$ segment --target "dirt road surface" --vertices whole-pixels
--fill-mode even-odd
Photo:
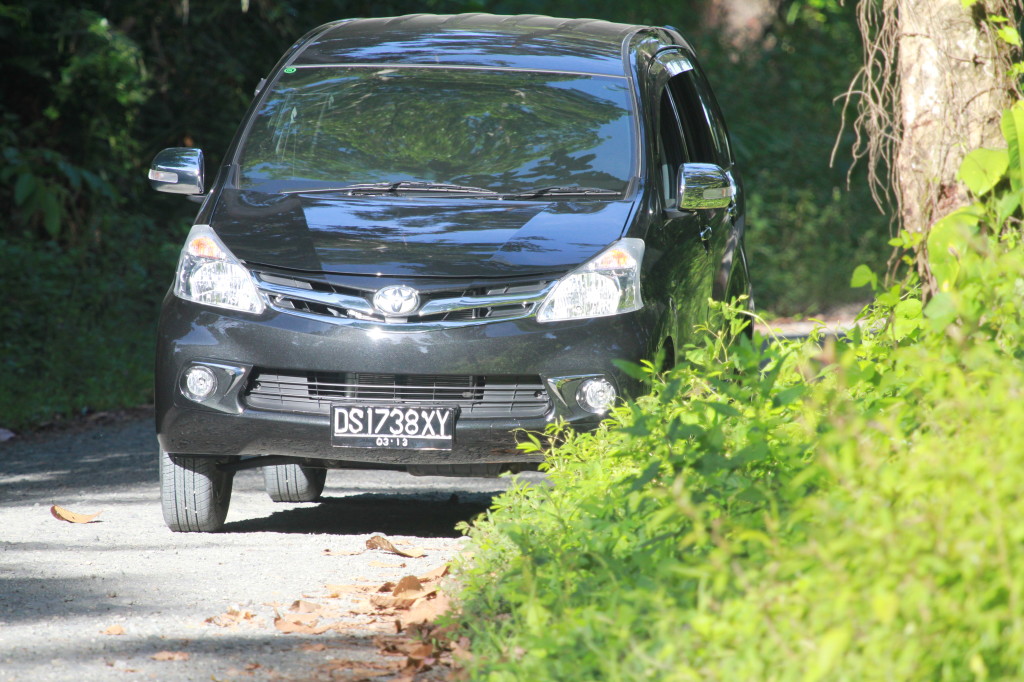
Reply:
[[[173,534],[163,524],[159,503],[156,447],[151,418],[144,415],[89,426],[16,438],[0,445],[0,680],[43,682],[50,680],[230,680],[389,679],[372,638],[394,631],[394,619],[355,607],[359,595],[332,596],[326,585],[376,585],[427,572],[449,561],[463,546],[454,524],[479,514],[506,484],[505,480],[422,478],[387,472],[330,471],[323,500],[310,504],[273,503],[264,491],[261,469],[238,472],[225,531],[217,534]],[[300,599],[331,612],[339,628],[320,635],[284,633],[274,627],[275,616],[287,612]],[[406,558],[365,547],[367,538],[383,534],[399,547],[424,550],[423,558]],[[49,509],[55,504],[78,513],[102,512],[95,522],[79,525],[55,519]]]

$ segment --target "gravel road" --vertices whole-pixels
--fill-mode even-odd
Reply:
[[[329,471],[323,500],[310,504],[273,503],[263,490],[261,469],[238,472],[225,532],[217,534],[184,534],[167,531],[160,513],[155,439],[151,418],[144,415],[74,429],[32,435],[0,444],[0,680],[218,680],[387,679],[373,637],[394,630],[393,617],[350,612],[353,596],[330,597],[326,585],[378,585],[410,574],[421,575],[447,562],[463,545],[453,525],[480,513],[506,484],[504,480],[421,478],[390,472]],[[301,599],[334,611],[341,628],[322,635],[285,634],[274,628],[274,618]],[[365,541],[374,534],[386,535],[396,546],[421,548],[426,556],[412,559],[365,548]],[[103,512],[94,523],[74,524],[55,519],[49,511],[53,504],[81,513]]]

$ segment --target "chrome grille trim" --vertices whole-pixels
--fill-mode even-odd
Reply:
[[[545,416],[552,408],[550,396],[539,376],[400,375],[369,373],[284,372],[277,370],[255,370],[244,392],[244,399],[249,406],[260,409],[328,415],[331,404],[344,402],[375,403],[421,403],[460,406],[462,418],[524,418]]]
[[[278,312],[333,324],[349,325],[367,329],[385,328],[389,331],[410,332],[484,324],[501,320],[514,320],[531,316],[557,283],[554,279],[477,288],[421,292],[425,302],[418,311],[406,317],[385,317],[375,310],[370,301],[374,292],[349,288],[337,287],[324,281],[282,276],[256,271],[254,275],[259,289],[266,298],[268,306]],[[476,294],[483,289],[486,293]]]
[[[418,314],[421,316],[459,311],[477,308],[519,305],[529,306],[529,312],[532,312],[534,305],[543,300],[554,286],[553,281],[543,289],[532,295],[526,296],[522,294],[510,294],[483,296],[464,296],[457,299],[446,299],[432,300],[423,305]]]
[[[373,307],[363,298],[336,293],[320,292],[311,290],[294,288],[270,283],[259,279],[259,289],[271,296],[271,306],[276,309],[273,296],[279,296],[302,301],[351,310],[370,315],[375,313]]]

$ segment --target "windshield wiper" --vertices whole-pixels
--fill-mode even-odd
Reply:
[[[510,195],[510,198],[534,198],[549,195],[561,195],[565,196],[572,195],[586,196],[591,195],[619,195],[621,192],[609,189],[592,187],[584,187],[576,185],[560,186],[549,186]]]
[[[495,191],[477,187],[452,184],[415,181],[399,181],[395,182],[361,183],[335,187],[328,187],[292,190],[288,190],[281,193],[288,194],[297,194],[335,192],[342,192],[354,194],[396,193],[401,191],[455,193],[495,195]]]

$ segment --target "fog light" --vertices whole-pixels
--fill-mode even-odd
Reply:
[[[581,382],[576,394],[577,403],[584,409],[595,414],[603,414],[611,407],[617,396],[616,390],[610,382],[603,378],[590,378]]]
[[[202,402],[216,393],[218,386],[218,381],[215,373],[210,368],[200,365],[193,365],[185,371],[181,387],[182,394],[193,401]]]

